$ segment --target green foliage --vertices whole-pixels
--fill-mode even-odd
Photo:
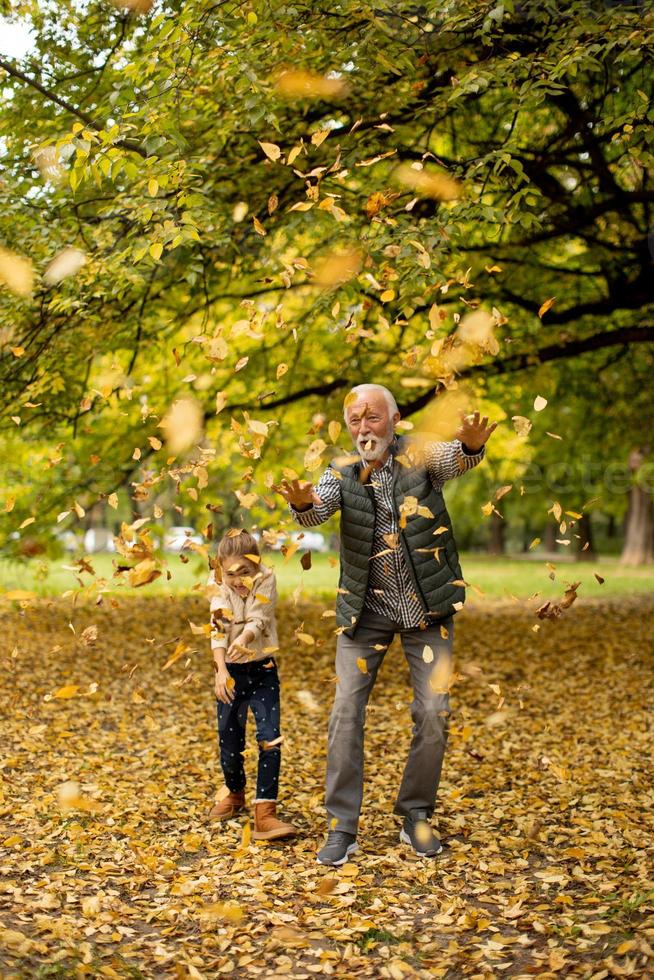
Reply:
[[[187,492],[198,478],[197,465],[171,482],[167,450],[154,450],[149,440],[163,438],[158,425],[175,398],[191,393],[201,405],[211,457],[193,458],[210,473],[209,491],[222,505],[219,528],[238,518],[237,489],[259,493],[251,518],[266,527],[280,518],[269,488],[284,464],[301,471],[307,440],[325,437],[326,421],[339,418],[343,393],[362,379],[382,381],[395,390],[407,416],[419,412],[448,377],[435,345],[455,335],[458,321],[471,308],[496,309],[498,353],[481,350],[458,370],[476,393],[511,415],[529,415],[534,393],[547,395],[569,442],[554,446],[535,428],[541,465],[576,456],[573,439],[590,437],[606,461],[625,451],[626,428],[652,423],[651,404],[633,396],[638,380],[651,371],[651,266],[648,213],[652,203],[652,12],[636,7],[589,2],[390,5],[330,5],[162,3],[142,15],[93,0],[88,5],[22,3],[15,11],[33,25],[34,48],[19,65],[1,60],[6,109],[1,114],[0,238],[5,247],[31,260],[35,274],[32,296],[0,293],[0,405],[12,446],[16,429],[33,448],[19,452],[34,490],[19,514],[39,514],[40,534],[77,498],[85,510],[123,486],[122,520],[138,516],[151,504],[184,509],[170,522],[206,522],[206,501]],[[50,261],[70,246],[85,253],[85,266],[57,283],[43,276]],[[53,440],[63,440],[62,461],[52,470],[31,464]],[[608,383],[619,392],[619,408],[610,419],[600,407]],[[510,484],[535,454],[529,449],[498,478]],[[605,505],[620,515],[624,494]],[[556,303],[539,319],[538,310],[552,296]],[[449,194],[444,177],[460,186]]]

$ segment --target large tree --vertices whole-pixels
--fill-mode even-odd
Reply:
[[[4,177],[0,185],[3,245],[34,263],[35,279],[5,254],[0,271],[21,295],[2,293],[1,402],[8,425],[40,433],[71,425],[90,453],[104,457],[95,472],[83,469],[81,483],[90,497],[130,481],[154,447],[145,441],[173,399],[192,388],[214,436],[233,418],[242,453],[257,461],[272,421],[299,445],[289,410],[302,402],[301,420],[336,406],[346,387],[364,377],[384,380],[398,391],[408,416],[423,408],[439,389],[465,377],[482,389],[493,378],[518,377],[528,391],[539,365],[580,362],[591,352],[652,344],[651,223],[653,14],[650,7],[598,2],[464,3],[398,4],[166,3],[121,10],[99,2],[19,7],[33,25],[34,49],[20,62],[0,59],[6,102],[0,120]],[[457,358],[459,317],[477,306],[495,311],[493,334]],[[43,277],[47,265],[65,248],[83,252],[87,262],[74,276],[58,277],[80,264],[70,251]],[[132,460],[136,441],[142,441],[141,460]],[[216,417],[216,392],[227,407]]]

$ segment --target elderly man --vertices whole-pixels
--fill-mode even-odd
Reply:
[[[433,812],[447,738],[449,707],[446,681],[453,640],[453,615],[463,604],[465,593],[451,522],[441,493],[444,483],[477,465],[483,458],[485,444],[497,425],[478,415],[462,418],[457,440],[427,443],[417,454],[409,441],[394,434],[400,415],[392,392],[380,385],[366,384],[355,387],[345,400],[345,421],[359,456],[356,461],[330,465],[314,489],[308,481],[283,481],[278,489],[286,499],[297,522],[304,527],[317,526],[341,509],[341,569],[337,607],[338,636],[336,658],[337,687],[329,724],[326,793],[329,836],[317,856],[320,864],[341,866],[357,848],[356,839],[363,792],[364,725],[367,703],[384,655],[394,636],[399,633],[411,675],[413,737],[394,812],[404,819],[399,838],[421,856],[433,857],[442,848],[429,823]]]

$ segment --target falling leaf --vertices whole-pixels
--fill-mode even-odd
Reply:
[[[548,403],[547,399],[541,396],[536,396],[534,403],[534,410],[538,412],[542,411],[546,407]]]
[[[434,654],[432,649],[429,645],[424,645],[422,653],[422,658],[424,662],[428,664],[433,662],[434,658]]]
[[[57,690],[52,696],[53,698],[66,700],[75,697],[80,689],[79,685],[65,685]]]
[[[285,98],[312,99],[335,99],[343,97],[347,93],[348,87],[346,79],[330,77],[299,69],[286,69],[279,74],[275,82],[275,89],[278,95]]]
[[[395,173],[395,178],[405,186],[411,188],[421,195],[443,201],[449,201],[457,199],[461,194],[462,188],[459,182],[446,174],[415,167],[407,164],[402,164]]]
[[[78,249],[73,247],[67,247],[61,251],[54,257],[45,270],[43,276],[45,282],[49,285],[54,285],[69,277],[76,275],[86,263],[87,259],[85,253]]]
[[[176,456],[190,448],[201,437],[203,425],[203,414],[200,406],[193,398],[183,398],[174,402],[168,413],[159,426],[164,430],[168,452]]]
[[[326,289],[330,289],[342,285],[358,274],[361,268],[363,259],[361,249],[351,247],[329,252],[318,257],[313,264],[313,281],[318,285]]]
[[[538,311],[538,316],[542,319],[543,315],[552,308],[555,302],[555,297],[552,297],[543,302]]]
[[[32,294],[33,278],[33,272],[32,263],[28,260],[7,249],[0,247],[0,282],[7,286],[14,294],[24,297],[28,297]]]
[[[156,567],[156,563],[151,559],[144,559],[129,570],[128,575],[129,585],[134,588],[141,587],[153,581],[161,575],[161,571]]]
[[[361,673],[367,674],[368,672],[367,661],[363,658],[359,657],[356,661],[357,667]]]
[[[532,427],[532,423],[528,418],[520,416],[513,416],[512,420],[515,432],[520,436],[526,437],[529,433]]]
[[[429,682],[432,693],[446,693],[449,691],[452,679],[452,659],[450,654],[446,651],[441,651],[431,673]]]
[[[279,160],[281,156],[281,149],[277,144],[259,141],[259,144],[265,154],[271,161],[275,162]]]

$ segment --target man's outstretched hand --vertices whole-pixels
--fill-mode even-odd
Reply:
[[[476,410],[471,417],[461,412],[461,425],[456,435],[466,447],[474,451],[480,451],[496,428],[498,423],[494,422],[489,425],[489,421],[487,415],[480,419],[480,413]]]
[[[317,495],[310,481],[300,481],[298,478],[293,480],[282,480],[279,485],[273,485],[272,489],[281,494],[288,503],[296,509],[300,511],[308,509],[315,504],[320,505],[322,502],[321,498]]]

